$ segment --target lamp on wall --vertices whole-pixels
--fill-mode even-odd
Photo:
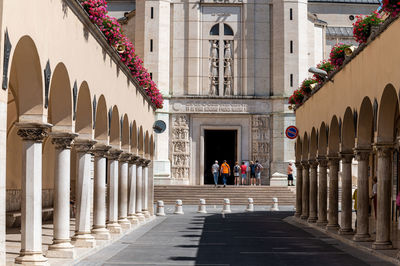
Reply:
[[[345,48],[344,51],[346,57],[347,57],[351,56],[354,51],[355,51],[356,47],[355,46],[352,46]]]

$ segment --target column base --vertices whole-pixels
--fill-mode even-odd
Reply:
[[[127,219],[129,220],[132,225],[137,225],[139,224],[139,220],[138,219],[135,215],[136,214],[130,214],[132,215],[128,215]]]
[[[150,212],[147,210],[143,210],[142,213],[144,215],[145,219],[149,219],[150,217]]]
[[[15,258],[15,264],[30,265],[50,265],[48,264],[48,260],[47,258],[43,256],[42,252],[25,252],[21,251],[19,257]]]
[[[341,227],[337,224],[327,224],[325,229],[328,231],[335,232],[337,232],[340,228]]]
[[[305,220],[309,219],[308,218],[308,216],[302,215],[301,214],[300,219]]]
[[[367,242],[371,241],[371,238],[369,234],[360,234],[356,233],[353,238],[353,241],[358,242]]]
[[[78,233],[72,237],[73,245],[78,248],[94,248],[96,245],[96,241],[94,237],[90,234],[88,233],[80,234]]]
[[[317,217],[309,217],[307,220],[308,223],[316,223],[317,221]]]
[[[350,235],[354,234],[354,232],[352,228],[340,228],[339,233],[341,235]]]
[[[130,221],[126,218],[122,218],[118,220],[118,222],[123,230],[127,230],[131,229],[131,225]]]
[[[140,224],[145,223],[145,216],[141,213],[136,213],[135,215],[139,221]]]
[[[329,223],[328,222],[327,220],[323,221],[325,220],[317,220],[316,225],[321,226],[325,226]]]
[[[382,250],[391,249],[393,248],[392,243],[391,241],[388,241],[384,242],[375,242],[372,244],[372,248],[378,250]]]
[[[76,255],[73,244],[72,246],[70,242],[71,241],[58,242],[61,240],[53,240],[53,244],[49,246],[49,248],[46,255],[47,257],[58,258],[69,258],[74,259]]]
[[[92,229],[92,234],[95,238],[97,240],[107,240],[111,239],[111,236],[109,230],[108,231],[105,227],[102,227],[98,228]]]
[[[122,229],[120,225],[120,224],[117,223],[117,222],[107,223],[107,228],[111,234],[122,234]]]
[[[302,213],[296,213],[295,212],[294,217],[299,218],[300,218],[301,214]]]

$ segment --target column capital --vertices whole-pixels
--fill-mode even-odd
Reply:
[[[111,148],[111,146],[103,144],[96,144],[92,149],[92,154],[96,157],[105,157],[107,153]]]
[[[111,148],[108,152],[107,156],[106,157],[111,160],[118,160],[122,152],[123,151],[115,148]]]
[[[392,152],[393,152],[394,147],[393,143],[375,143],[373,146],[374,151],[378,152],[377,153],[378,157],[390,157]]]
[[[317,161],[320,167],[327,167],[328,160],[327,159],[325,156],[318,156],[317,159]]]
[[[86,153],[97,143],[97,141],[89,139],[78,139],[80,138],[76,139],[75,140],[73,145],[77,152],[81,152]]]
[[[336,166],[340,165],[339,164],[340,159],[339,157],[334,155],[330,156],[328,154],[327,159],[329,168],[331,166],[337,165]]]
[[[302,169],[302,167],[301,162],[295,162],[295,165],[298,170]]]
[[[130,158],[129,163],[133,164],[137,164],[137,162],[140,157],[136,155],[132,155]]]
[[[318,167],[318,163],[316,159],[310,159],[312,160],[308,160],[308,162],[311,168],[315,168]]]
[[[145,166],[145,164],[146,160],[143,158],[139,158],[137,161],[137,165],[140,166]]]
[[[17,131],[17,135],[21,137],[23,140],[27,140],[41,143],[48,136],[48,132],[52,125],[47,123],[15,123],[15,125],[18,129]]]
[[[301,160],[301,164],[304,169],[308,169],[310,166],[308,161],[307,160],[303,160],[302,162]]]
[[[79,134],[74,133],[62,132],[52,132],[48,135],[50,135],[52,144],[56,146],[54,147],[59,150],[71,149],[71,145],[74,140]]]
[[[147,168],[148,166],[152,161],[150,160],[145,160],[145,162],[144,163]]]
[[[119,158],[119,161],[122,162],[129,162],[131,158],[132,154],[127,152],[122,152]]]
[[[371,148],[355,148],[353,149],[355,156],[356,160],[359,161],[363,161],[368,160],[370,154],[372,150]]]
[[[342,158],[342,163],[347,163],[347,164],[352,162],[353,157],[354,159],[354,155],[353,153],[345,152],[341,152],[340,155],[341,160]]]

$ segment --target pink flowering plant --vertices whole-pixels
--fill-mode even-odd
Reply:
[[[316,66],[318,67],[316,68],[326,71],[329,76],[330,71],[331,72],[335,69],[334,65],[332,65],[330,61],[326,60],[324,60]],[[313,75],[313,76],[316,81],[320,84],[324,82],[324,78],[316,74]]]
[[[304,92],[299,89],[300,90],[295,90],[293,93],[293,95],[289,97],[288,103],[290,104],[301,105],[305,96],[304,93]]]
[[[136,55],[134,46],[122,31],[121,26],[116,19],[107,15],[107,2],[104,0],[81,0],[81,4],[82,6],[88,14],[91,21],[96,25],[97,25],[106,38],[109,44],[117,50],[121,60],[129,69],[132,75],[145,90],[151,101],[157,108],[163,108],[163,98],[155,83],[152,80],[147,70],[143,65],[143,61]]]
[[[364,16],[356,16],[357,19],[355,23],[353,23],[353,35],[356,41],[361,44],[367,42],[369,35],[370,37],[371,31],[371,27],[374,26],[378,26],[383,23],[383,20],[378,12],[374,11],[371,15],[363,17]]]
[[[382,10],[394,17],[398,15],[400,12],[400,1],[396,0],[382,0]]]
[[[310,85],[318,83],[316,79],[312,78],[307,78],[309,79],[306,79],[301,83],[300,90],[305,95],[310,95],[312,91],[312,86]]]
[[[340,43],[333,46],[330,53],[330,59],[329,59],[332,65],[336,67],[336,68],[341,66],[343,64],[345,57],[345,49],[350,47],[350,45]]]

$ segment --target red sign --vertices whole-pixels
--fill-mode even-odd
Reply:
[[[290,126],[286,129],[285,133],[287,138],[292,139],[293,139],[297,138],[298,134],[298,129],[294,126]]]

